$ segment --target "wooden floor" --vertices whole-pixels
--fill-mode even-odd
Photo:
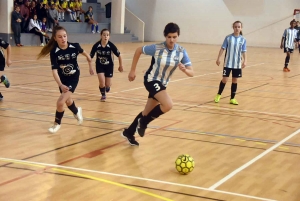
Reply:
[[[192,61],[196,76],[189,78],[178,70],[172,78],[167,90],[174,102],[173,110],[151,123],[144,138],[137,138],[140,147],[131,147],[120,135],[122,129],[126,127],[143,108],[148,94],[143,85],[143,73],[149,67],[151,58],[143,55],[138,64],[136,81],[130,83],[127,78],[135,48],[143,44],[116,44],[123,56],[125,72],[119,74],[116,67],[112,88],[107,97],[107,103],[100,102],[97,76],[89,76],[87,63],[84,57],[80,56],[79,61],[81,76],[79,84],[73,97],[77,105],[83,108],[84,124],[78,127],[70,111],[66,109],[61,128],[56,134],[49,134],[48,129],[54,122],[55,103],[59,95],[57,86],[52,76],[49,58],[38,61],[34,60],[41,47],[32,47],[12,48],[14,65],[4,70],[11,82],[11,86],[8,90],[1,84],[0,89],[5,98],[0,104],[0,200],[24,201],[59,200],[143,201],[162,200],[191,201],[232,200],[236,201],[263,200],[300,201],[300,196],[300,106],[300,55],[297,50],[291,57],[290,66],[291,72],[285,74],[282,70],[285,57],[281,49],[254,48],[248,47],[248,66],[243,72],[243,78],[239,79],[237,99],[241,105],[235,106],[229,104],[231,82],[227,84],[219,104],[212,102],[217,92],[222,73],[222,67],[215,66],[215,62],[220,46],[214,46],[191,44],[182,44],[187,50]],[[190,154],[196,162],[194,171],[188,175],[181,175],[176,172],[174,162],[179,154]],[[84,49],[89,52],[92,45],[83,45]]]

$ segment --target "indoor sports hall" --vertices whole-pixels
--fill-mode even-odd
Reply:
[[[118,58],[114,56],[114,73],[110,90],[106,95],[106,101],[100,101],[101,97],[97,75],[90,75],[88,61],[80,54],[77,60],[80,67],[80,79],[72,98],[82,110],[83,122],[80,126],[66,106],[60,129],[52,134],[47,130],[53,125],[57,100],[60,95],[59,88],[53,77],[49,55],[37,61],[37,56],[42,49],[39,37],[31,33],[21,33],[22,46],[17,46],[11,26],[11,14],[14,10],[14,0],[0,0],[0,38],[10,43],[12,64],[1,73],[6,75],[10,83],[9,89],[0,82],[0,91],[3,95],[0,105],[0,201],[62,201],[66,200],[79,201],[235,201],[300,201],[300,47],[295,37],[293,53],[289,56],[288,72],[284,70],[286,55],[280,47],[285,30],[290,28],[292,20],[300,21],[300,0],[119,0],[82,0],[82,9],[87,10],[91,6],[100,31],[105,28],[110,30],[110,41],[116,45],[122,57],[124,72],[118,72]],[[136,133],[135,138],[140,146],[131,146],[121,134],[144,108],[147,101],[148,93],[144,85],[144,75],[151,64],[151,56],[142,54],[137,64],[135,80],[130,82],[128,78],[136,48],[164,42],[164,28],[170,21],[179,25],[181,31],[176,43],[186,49],[195,75],[190,78],[177,68],[166,89],[173,102],[172,109],[149,124],[144,137]],[[239,79],[235,96],[239,105],[230,104],[232,80],[230,76],[218,104],[214,101],[223,75],[224,51],[219,66],[215,63],[225,37],[233,33],[233,24],[236,20],[242,22],[242,35],[247,42],[247,63]],[[70,22],[66,11],[66,20],[58,23],[67,30],[68,42],[79,43],[83,50],[89,54],[93,45],[100,40],[100,33],[91,33],[91,25],[84,22]],[[183,153],[192,157],[195,165],[192,171],[184,175],[177,171],[175,161]],[[96,56],[91,61],[94,69]],[[3,52],[7,59],[7,50],[3,48]]]

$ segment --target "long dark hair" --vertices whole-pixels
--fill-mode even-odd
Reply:
[[[56,37],[57,30],[58,31],[63,30],[67,32],[65,28],[61,26],[55,26],[53,29],[52,35],[51,38],[46,46],[43,47],[41,51],[38,55],[37,59],[39,59],[48,55],[52,49],[56,46],[57,46],[57,43],[54,38]]]
[[[243,26],[241,21],[235,21],[232,26],[233,28],[236,23],[240,23],[242,28]],[[240,35],[243,35],[242,31],[240,31]]]

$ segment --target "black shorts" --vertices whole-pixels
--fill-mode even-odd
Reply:
[[[152,98],[156,100],[157,100],[154,96],[159,92],[166,89],[167,88],[163,85],[162,84],[160,81],[153,81],[149,82],[144,82],[144,85],[146,89],[149,93],[148,98]]]
[[[4,71],[5,66],[6,64],[5,63],[5,59],[1,53],[0,54],[0,71]]]
[[[102,73],[104,73],[105,77],[113,77],[114,66],[109,66],[101,65],[97,63],[96,64],[96,70],[97,74]]]
[[[235,69],[224,67],[223,70],[223,77],[229,77],[229,76],[232,70],[232,77],[237,78],[243,77],[242,76],[242,69]]]
[[[69,87],[69,92],[70,90],[73,94],[78,84],[79,79],[77,80],[61,80],[62,84]],[[62,91],[60,87],[59,88],[60,93],[62,93]]]
[[[284,53],[291,52],[289,53],[293,53],[294,49],[286,48],[284,48]]]
[[[85,19],[85,22],[89,22],[91,20],[89,19]]]

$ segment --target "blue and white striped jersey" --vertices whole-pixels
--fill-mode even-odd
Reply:
[[[177,44],[176,43],[173,50],[169,50],[167,47],[165,42],[159,44],[155,44],[144,46],[142,50],[144,54],[153,56],[152,57],[152,59],[151,64],[144,77],[145,81],[146,82],[150,82],[155,80],[159,81],[165,86],[167,86],[171,76],[177,67],[179,63],[180,62],[186,66],[190,66],[192,65],[189,57],[185,49]]]
[[[294,43],[296,38],[297,38],[298,31],[299,30],[295,29],[287,28],[289,29],[285,29],[283,35],[283,36],[285,39],[284,44],[284,48],[294,49]]]
[[[246,39],[241,35],[237,36],[239,37],[234,36],[234,34],[229,34],[231,35],[226,36],[222,45],[222,49],[226,49],[225,57],[224,62],[224,67],[236,69],[241,69],[241,65],[242,53],[247,51],[246,48]]]

